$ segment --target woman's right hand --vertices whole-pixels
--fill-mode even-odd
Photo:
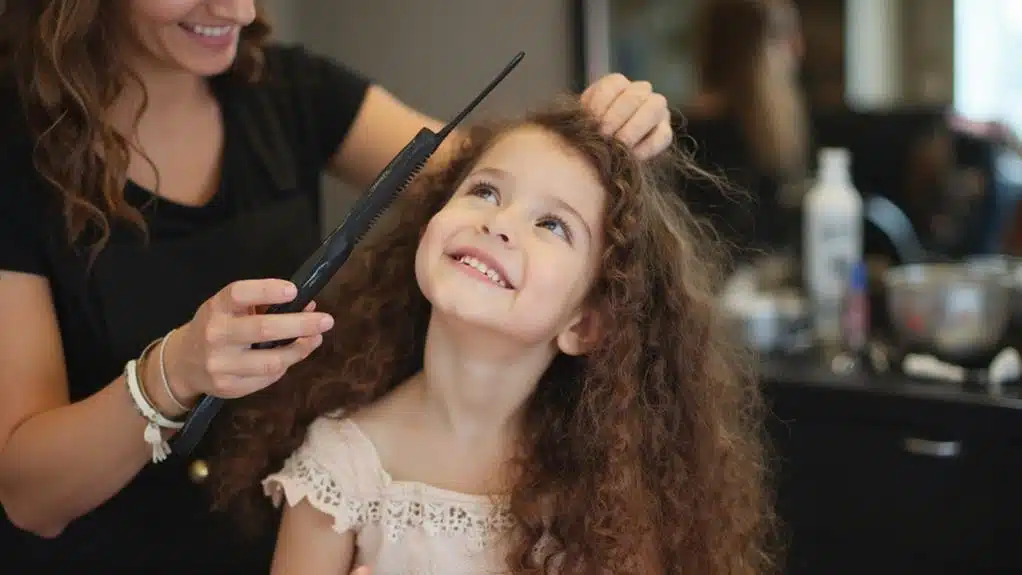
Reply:
[[[289,367],[304,359],[322,343],[322,333],[333,327],[333,318],[327,314],[314,311],[314,304],[310,304],[302,313],[260,314],[256,311],[270,305],[290,302],[296,297],[297,289],[290,281],[276,279],[242,280],[231,283],[204,303],[189,322],[177,330],[167,342],[165,352],[168,385],[181,403],[191,406],[202,394],[229,399],[244,396],[265,388],[280,379]],[[251,349],[253,343],[298,338],[289,345],[268,349]]]

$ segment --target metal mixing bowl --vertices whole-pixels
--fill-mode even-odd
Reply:
[[[809,324],[809,316],[805,301],[794,294],[750,294],[741,300],[735,299],[728,302],[725,309],[726,317],[738,336],[748,347],[760,353],[786,352],[798,347],[800,335],[805,332]]]
[[[1013,319],[1017,327],[1022,327],[1022,258],[1004,255],[991,254],[973,256],[965,260],[965,265],[971,269],[989,272],[998,272],[1006,275],[1011,286],[1013,299],[1012,307]]]
[[[1012,287],[1009,277],[1001,271],[959,264],[944,263],[940,264],[913,264],[888,269],[884,278],[889,320],[899,344],[909,350],[932,354],[943,360],[966,366],[985,365],[1001,350],[1012,311]]]

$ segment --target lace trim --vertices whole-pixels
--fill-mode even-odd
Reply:
[[[513,519],[508,511],[499,508],[492,513],[483,513],[455,503],[447,502],[426,502],[408,497],[361,499],[345,495],[328,471],[304,458],[290,458],[282,471],[267,478],[264,483],[266,490],[273,498],[275,505],[280,505],[281,490],[291,506],[305,498],[317,509],[334,518],[334,529],[340,532],[370,524],[380,524],[387,540],[397,542],[410,529],[421,529],[430,536],[464,536],[473,549],[480,549],[484,544],[513,526]]]

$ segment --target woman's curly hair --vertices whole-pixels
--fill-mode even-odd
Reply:
[[[271,509],[258,484],[301,444],[311,421],[336,409],[351,412],[372,403],[421,369],[430,305],[420,291],[414,273],[414,255],[427,222],[440,210],[474,165],[502,134],[522,125],[538,126],[556,135],[590,162],[608,193],[601,269],[588,297],[601,316],[602,341],[585,357],[557,356],[529,401],[509,504],[517,525],[508,562],[513,573],[618,573],[761,574],[774,567],[768,548],[773,530],[772,502],[768,494],[761,424],[761,396],[740,352],[730,345],[714,303],[719,256],[700,227],[663,182],[678,179],[657,178],[654,163],[638,161],[623,144],[600,135],[599,124],[572,101],[512,123],[475,129],[451,165],[402,198],[391,226],[353,256],[319,307],[335,314],[336,322],[320,349],[268,389],[238,401],[221,431],[222,451],[212,464],[217,508],[248,512]],[[557,558],[536,556],[536,546],[544,532],[555,537]],[[708,177],[685,158],[671,163],[666,153],[656,164],[669,163],[694,178]]]
[[[144,85],[124,60],[123,41],[127,26],[126,2],[107,0],[14,0],[0,10],[0,73],[5,81],[13,81],[32,138],[34,163],[38,171],[61,196],[67,232],[71,241],[78,240],[87,229],[97,231],[88,235],[93,255],[104,246],[109,236],[111,219],[124,220],[144,233],[146,224],[140,212],[125,200],[124,193],[132,143],[105,120],[107,111],[130,82],[138,83],[147,102]],[[258,1],[256,19],[241,31],[238,54],[229,73],[245,81],[255,81],[262,71],[262,48],[272,31]]]

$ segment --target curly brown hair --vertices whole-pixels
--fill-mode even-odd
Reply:
[[[379,399],[422,369],[424,341],[431,308],[414,278],[414,259],[422,232],[474,165],[502,134],[521,126],[539,126],[580,152],[595,169],[608,193],[602,267],[588,297],[601,316],[602,340],[586,357],[557,356],[528,402],[509,507],[517,523],[508,567],[517,574],[552,570],[551,556],[535,558],[534,548],[544,531],[556,538],[561,573],[624,573],[761,574],[774,566],[768,548],[773,522],[761,432],[761,397],[740,349],[730,345],[714,303],[719,255],[695,220],[662,182],[678,180],[660,177],[653,162],[639,162],[623,144],[600,135],[598,123],[572,101],[509,124],[475,128],[452,163],[402,199],[390,228],[357,252],[339,274],[320,308],[333,312],[337,323],[320,348],[273,387],[238,401],[221,432],[222,450],[212,463],[216,508],[246,513],[272,509],[259,490],[260,479],[277,468],[302,442],[311,421],[338,408],[350,413]],[[680,167],[692,178],[708,177],[686,158],[670,163],[666,153],[655,164]]]
[[[93,255],[105,245],[110,233],[110,218],[125,220],[143,232],[147,229],[141,213],[125,200],[124,189],[132,143],[106,120],[106,112],[131,81],[140,85],[146,103],[145,87],[123,59],[122,41],[126,24],[126,3],[107,0],[16,0],[0,11],[0,74],[15,85],[32,140],[34,165],[41,176],[60,194],[69,239],[75,242],[92,223],[97,233],[89,236]],[[250,82],[258,78],[262,68],[262,47],[272,31],[258,2],[256,20],[242,30],[238,55],[229,73]],[[141,117],[145,103],[136,116]]]

